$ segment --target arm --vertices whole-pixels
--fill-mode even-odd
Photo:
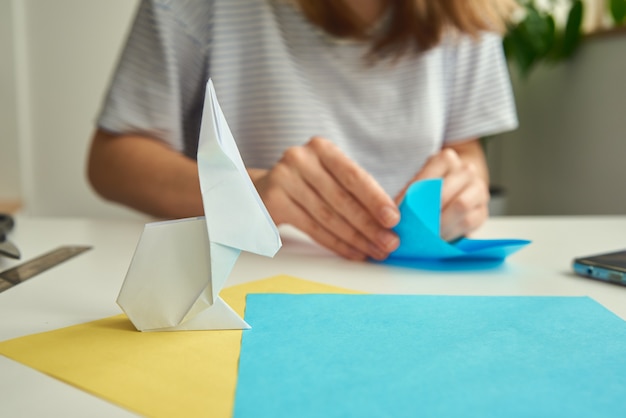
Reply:
[[[88,178],[94,190],[105,199],[126,205],[145,213],[162,218],[181,218],[202,215],[203,211],[196,162],[173,150],[163,142],[148,137],[126,135],[116,136],[98,129],[93,137],[88,162]]]
[[[440,152],[432,156],[396,198],[396,202],[400,202],[410,184],[421,179],[440,177],[444,179],[441,207],[441,236],[447,240],[452,240],[465,235],[478,228],[488,217],[489,187],[489,176],[486,162],[482,147],[478,139],[473,139],[444,146]]]
[[[189,147],[200,128],[200,111],[207,78],[208,47],[211,43],[210,25],[197,23],[210,21],[214,2],[169,2],[164,8],[163,1],[143,0],[138,5],[137,13],[111,81],[97,123],[97,130],[93,136],[88,164],[88,177],[95,191],[105,198],[131,207],[142,212],[161,218],[178,218],[201,215],[203,211],[195,161],[178,152]]]

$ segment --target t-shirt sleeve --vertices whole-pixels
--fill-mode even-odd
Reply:
[[[485,32],[478,41],[468,37],[460,38],[449,61],[452,69],[447,91],[447,104],[446,127],[444,139],[446,143],[487,136],[517,128],[518,124],[513,93],[500,36]]]
[[[176,150],[195,157],[207,72],[207,51],[210,45],[210,2],[151,0],[141,0],[135,19],[113,76],[97,122],[99,128],[116,134],[136,134],[163,140]]]

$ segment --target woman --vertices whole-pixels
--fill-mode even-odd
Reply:
[[[189,1],[143,0],[102,110],[92,144],[89,162],[89,178],[95,190],[104,197],[156,216],[178,218],[203,214],[195,157],[204,90],[207,78],[213,79],[217,95],[253,182],[276,224],[291,223],[322,245],[351,260],[383,259],[400,244],[391,229],[399,220],[397,205],[409,184],[423,178],[444,177],[440,231],[445,239],[454,239],[478,228],[488,216],[488,172],[478,137],[515,128],[517,121],[499,34],[513,3],[509,0],[223,0]]]

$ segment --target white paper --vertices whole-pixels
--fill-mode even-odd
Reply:
[[[279,233],[247,173],[233,137],[220,107],[211,80],[207,85],[197,157],[199,175],[205,216],[146,224],[120,292],[117,302],[137,328],[142,331],[200,330],[217,329],[242,329],[250,327],[218,295],[242,250],[270,257],[274,256],[281,246]]]

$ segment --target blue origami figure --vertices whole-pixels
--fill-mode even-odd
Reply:
[[[427,179],[415,183],[410,186],[400,206],[401,221],[394,229],[400,239],[400,246],[383,262],[393,264],[421,266],[435,261],[440,268],[446,269],[446,263],[452,268],[460,265],[452,262],[463,262],[462,265],[470,267],[472,263],[484,265],[500,263],[507,257],[527,245],[531,241],[520,239],[475,239],[463,238],[450,243],[440,237],[441,190],[443,183],[443,179]]]

